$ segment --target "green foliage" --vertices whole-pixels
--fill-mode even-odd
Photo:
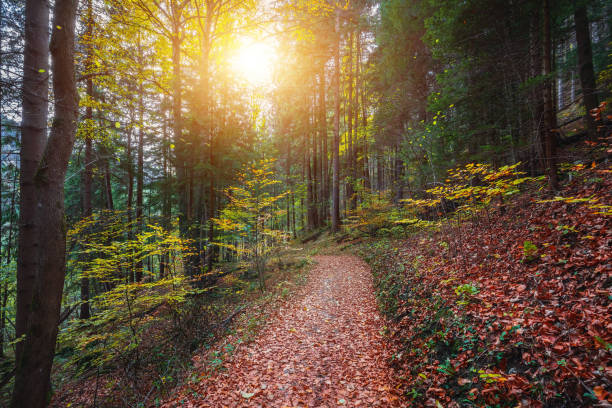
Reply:
[[[133,226],[123,221],[123,212],[102,211],[78,222],[68,233],[68,238],[77,248],[72,252],[69,267],[80,271],[80,277],[94,279],[100,286],[100,292],[88,302],[93,313],[91,318],[72,321],[60,331],[59,338],[60,349],[69,350],[69,363],[81,371],[100,368],[120,359],[124,361],[138,360],[138,347],[151,334],[147,331],[157,325],[167,323],[168,315],[175,316],[174,325],[178,323],[187,299],[198,291],[193,289],[188,278],[181,273],[181,261],[185,253],[185,242],[175,234],[155,225],[149,225],[129,239],[128,230]],[[152,271],[145,267],[145,261],[168,256],[171,261],[167,268],[166,276],[160,277],[153,276]],[[142,274],[142,281],[133,281],[137,271]]]
[[[226,191],[229,203],[221,212],[220,216],[213,220],[223,233],[220,237],[224,239],[215,244],[233,250],[242,258],[249,260],[258,273],[260,288],[265,290],[265,278],[264,274],[267,260],[286,238],[286,233],[274,227],[275,222],[285,211],[279,208],[279,201],[289,193],[287,192],[276,193],[275,188],[281,182],[273,178],[273,160],[262,160],[247,167],[239,176],[240,186],[230,186]]]
[[[390,235],[390,228],[394,227],[394,222],[401,219],[401,214],[399,209],[392,204],[390,190],[380,193],[363,191],[361,195],[361,199],[356,210],[350,213],[346,227],[351,231],[355,231],[361,234],[373,236],[377,234],[383,236]]]
[[[474,296],[479,293],[478,287],[474,284],[464,284],[457,286],[454,290],[459,299],[456,303],[460,305],[465,305],[469,304]]]
[[[520,162],[513,165],[503,166],[497,169],[488,164],[472,163],[448,171],[448,176],[443,183],[425,191],[433,198],[421,199],[408,199],[402,200],[408,208],[425,211],[436,211],[438,216],[450,219],[454,216],[473,215],[484,209],[487,215],[493,199],[497,199],[499,203],[503,204],[505,199],[520,192],[520,185],[538,181],[543,178],[525,177],[525,173],[517,170],[521,163]],[[449,201],[458,204],[454,212],[450,213],[446,205]]]
[[[523,244],[523,260],[527,262],[533,261],[537,256],[538,250],[537,246],[530,241],[526,240]]]

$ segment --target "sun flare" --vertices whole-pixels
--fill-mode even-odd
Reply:
[[[275,51],[271,44],[260,42],[250,42],[242,46],[237,52],[231,61],[232,68],[240,75],[252,83],[258,85],[272,82],[272,75],[275,59]]]

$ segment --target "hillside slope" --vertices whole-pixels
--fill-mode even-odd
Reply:
[[[510,205],[495,208],[488,217],[481,215],[459,225],[451,224],[437,232],[423,232],[401,240],[375,240],[358,246],[359,253],[372,265],[380,307],[392,322],[388,334],[395,343],[394,365],[402,381],[403,389],[415,406],[457,406],[544,407],[609,406],[612,401],[612,320],[611,316],[612,250],[612,232],[610,228],[610,205],[612,201],[612,172],[608,164],[596,166],[594,162],[592,166],[578,166],[572,170],[572,181],[567,183],[560,195],[566,199],[544,200],[543,192],[535,189],[513,200]]]

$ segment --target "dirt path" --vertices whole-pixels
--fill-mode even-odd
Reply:
[[[173,399],[177,406],[216,407],[391,407],[400,405],[391,382],[392,375],[387,363],[388,353],[379,332],[384,324],[377,312],[369,268],[364,262],[353,256],[318,256],[303,293],[298,302],[290,302],[273,317],[255,341],[240,349],[219,374],[192,387],[189,394]],[[176,405],[169,402],[168,407]]]

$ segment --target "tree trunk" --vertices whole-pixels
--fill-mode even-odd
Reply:
[[[127,139],[127,146],[126,150],[127,160],[127,195],[126,199],[127,227],[127,232],[128,240],[133,239],[133,227],[132,223],[133,219],[132,214],[133,192],[133,175],[132,152],[132,140],[131,140],[133,128],[133,119],[132,124],[128,130]],[[127,277],[130,282],[133,282],[135,278],[134,271],[134,265],[130,264]]]
[[[85,118],[87,125],[86,129],[88,130],[85,136],[85,167],[83,187],[83,218],[89,218],[92,214],[92,197],[93,175],[93,150],[92,143],[93,135],[90,130],[93,125],[93,109],[91,105],[94,97],[93,93],[93,80],[89,76],[86,82],[86,90],[88,99],[88,103],[86,109]],[[93,23],[92,0],[89,0],[87,6],[87,19],[86,38],[87,44],[86,73],[90,73],[92,68],[93,51],[91,43],[93,34]],[[90,298],[89,277],[81,277],[81,294],[80,319],[88,319],[90,316],[89,299]]]
[[[23,79],[22,125],[20,159],[20,182],[19,227],[17,277],[16,334],[17,339],[26,333],[30,305],[33,297],[38,270],[39,252],[38,225],[33,221],[37,210],[37,194],[35,186],[35,175],[44,150],[47,131],[48,99],[48,80],[49,76],[48,51],[49,38],[48,34],[49,18],[49,10],[47,1],[35,0],[27,0],[25,8],[25,35]],[[18,342],[16,346],[16,361],[18,372],[23,354],[24,342]]]
[[[545,164],[543,160],[542,144],[538,143],[541,137],[541,132],[543,117],[543,108],[542,85],[534,85],[531,91],[532,122],[531,127],[530,154],[530,169],[532,175],[536,174],[539,169],[545,170]],[[529,51],[530,61],[529,78],[535,78],[542,74],[542,52],[540,26],[540,9],[536,8],[530,18],[530,46]]]
[[[377,151],[376,160],[376,179],[377,183],[376,187],[378,192],[381,192],[383,189],[383,157],[382,148],[378,147]]]
[[[143,115],[144,111],[143,94],[144,90],[141,82],[138,89],[139,95],[138,109],[139,111],[138,136],[137,157],[137,171],[136,177],[137,181],[136,204],[136,232],[141,234],[143,226],[143,199],[144,177],[144,159],[143,155],[144,133],[144,120]],[[135,265],[135,281],[142,282],[143,274],[143,263],[140,258]],[[139,57],[141,56],[140,41],[138,45],[139,51]]]
[[[102,164],[104,173],[104,178],[103,182],[105,203],[108,210],[114,210],[114,205],[112,191],[111,177],[109,159],[110,153],[103,142],[98,148],[99,153],[98,162]],[[97,117],[99,122],[99,126],[102,127],[105,121],[102,113],[99,109],[97,112]],[[104,102],[104,96],[100,95],[101,102]]]
[[[166,108],[164,103],[162,103],[163,109],[162,114],[163,118],[162,129],[163,144],[162,153],[162,163],[164,182],[163,180],[162,195],[162,225],[165,231],[169,231],[171,226],[171,190],[170,192],[171,184],[168,169],[169,144],[167,130],[167,125]],[[160,279],[164,278],[169,264],[169,254],[164,251],[160,257],[159,275]]]
[[[322,224],[327,223],[329,215],[329,188],[327,138],[326,108],[325,87],[325,66],[324,62],[321,62],[319,68],[319,137],[321,144],[321,195],[320,193],[321,205],[320,218]]]
[[[543,117],[544,121],[544,125],[542,129],[542,138],[544,150],[546,167],[546,171],[549,181],[549,188],[553,191],[557,191],[559,187],[558,183],[556,159],[556,146],[557,142],[556,137],[556,121],[552,91],[552,85],[549,77],[552,70],[552,56],[551,58],[552,44],[550,6],[550,0],[543,0],[543,74],[545,78],[543,97],[544,95],[544,112]]]
[[[395,167],[393,185],[394,183],[395,190],[394,203],[398,205],[403,196],[403,179],[404,165],[403,161],[401,157],[401,137],[398,135],[395,148],[394,167]]]
[[[22,166],[29,166],[23,178],[29,194],[22,198],[21,229],[33,241],[24,246],[24,236],[20,236],[19,263],[21,267],[18,276],[20,280],[18,298],[17,337],[25,336],[18,344],[15,379],[11,405],[15,407],[45,407],[50,387],[50,376],[57,334],[65,272],[64,179],[73,145],[78,116],[78,97],[76,86],[74,64],[74,36],[77,0],[56,0],[50,48],[52,59],[55,118],[46,145],[45,138],[46,106],[40,101],[32,105],[31,96],[47,96],[46,80],[41,80],[40,76],[26,76],[24,83],[24,130],[33,131],[28,138],[22,138]],[[32,71],[38,73],[41,66],[46,67],[47,49],[48,11],[45,2],[28,0],[26,6],[26,49],[24,67],[24,74],[28,75]],[[24,266],[25,258],[35,261]],[[38,94],[30,94],[34,90],[39,90]],[[25,227],[26,223],[36,228]]]
[[[353,142],[353,113],[354,109],[353,98],[353,33],[351,30],[348,35],[348,41],[347,50],[348,54],[346,71],[347,69],[347,75],[348,95],[345,104],[347,112],[346,122],[347,124],[347,145],[346,178],[346,210],[347,214],[353,207],[354,193],[354,177],[355,156]]]
[[[313,202],[314,206],[313,213],[315,227],[318,228],[322,225],[319,218],[321,196],[319,195],[320,189],[320,176],[319,161],[320,157],[319,146],[317,135],[318,134],[316,126],[317,122],[317,113],[316,104],[317,94],[316,96],[316,89],[312,97],[312,112],[311,119],[313,158],[313,178],[312,176],[313,184],[312,192],[313,194]],[[316,78],[313,78],[313,84],[316,83]]]
[[[333,158],[332,214],[331,213],[332,223],[332,233],[338,232],[340,224],[339,209],[339,139],[340,99],[340,58],[339,54],[340,38],[340,18],[339,11],[336,12],[335,32],[336,40],[334,54],[334,65],[335,69],[334,78],[334,101],[335,105],[334,110],[334,132],[332,152]]]
[[[306,166],[307,180],[307,219],[308,229],[312,230],[316,228],[315,214],[316,210],[314,199],[314,191],[313,174],[311,160],[311,149],[309,145],[311,138],[309,134],[307,133],[305,139],[304,161]],[[309,115],[308,113],[305,119],[306,125],[306,132],[310,131],[310,124]]]
[[[175,21],[172,28],[171,47],[172,45],[172,111],[173,133],[175,149],[175,159],[179,212],[178,214],[180,235],[184,238],[188,238],[188,216],[190,212],[188,195],[189,187],[187,158],[188,154],[186,142],[183,138],[182,113],[182,92],[181,65],[180,28]],[[188,261],[185,266],[187,275],[191,275],[191,272]]]
[[[579,70],[579,74],[583,95],[584,104],[586,111],[585,119],[590,137],[596,136],[596,125],[590,112],[598,106],[598,99],[596,91],[596,84],[593,64],[591,44],[591,39],[586,4],[575,9],[574,14],[577,48]]]

